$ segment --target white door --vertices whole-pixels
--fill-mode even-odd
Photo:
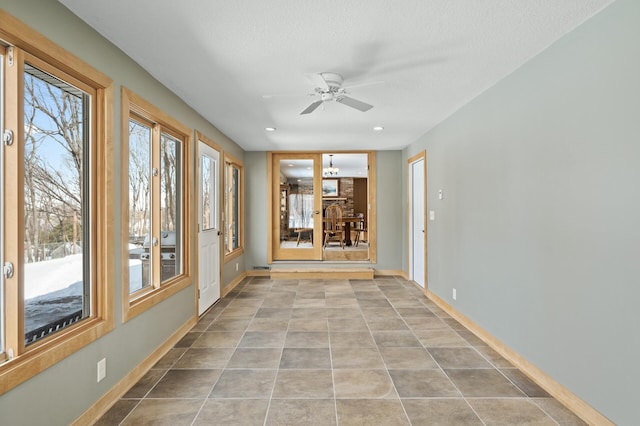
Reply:
[[[411,250],[410,263],[411,279],[424,288],[425,284],[425,240],[426,236],[425,221],[425,164],[424,157],[410,164],[411,176],[411,192],[410,196],[411,204],[410,218],[411,236]]]
[[[200,315],[204,312],[220,298],[220,254],[219,241],[220,237],[219,204],[219,152],[200,140],[198,146],[198,209],[199,213],[198,224],[198,281],[198,314]]]

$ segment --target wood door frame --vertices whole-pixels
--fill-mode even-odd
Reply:
[[[276,178],[274,164],[274,156],[289,155],[303,155],[331,153],[344,154],[366,154],[369,171],[367,178],[367,189],[369,209],[368,214],[368,232],[369,254],[368,262],[373,263],[377,263],[377,234],[376,229],[377,221],[376,198],[376,151],[329,151],[324,150],[320,151],[267,151],[267,263],[270,264],[281,259],[275,259],[275,243],[274,238],[280,233],[276,227],[280,224],[274,222],[278,217],[274,209],[279,205],[279,181],[276,182]],[[322,165],[320,162],[320,169],[319,173],[313,172],[317,179],[322,181],[322,175],[321,171]],[[303,259],[299,259],[317,262],[325,262],[325,260]],[[313,238],[322,237],[321,229],[317,237],[315,233]]]
[[[323,239],[321,222],[322,218],[321,214],[314,214],[313,248],[309,249],[300,248],[290,249],[279,249],[280,221],[275,209],[280,209],[280,189],[279,168],[275,164],[285,158],[290,160],[301,159],[312,159],[314,163],[313,171],[314,181],[314,208],[321,212],[322,208],[322,193],[321,189],[322,167],[322,154],[317,152],[268,152],[268,174],[270,178],[268,182],[268,207],[269,215],[268,238],[268,263],[277,257],[281,256],[280,260],[303,260],[318,261],[322,259],[322,247],[321,243]]]
[[[412,228],[411,224],[413,211],[412,210],[412,164],[420,160],[424,161],[423,174],[424,189],[423,206],[424,224],[425,228],[424,247],[424,258],[423,262],[424,266],[424,289],[425,295],[428,289],[428,241],[427,202],[427,165],[426,150],[424,150],[411,157],[407,161],[407,196],[406,200],[407,222],[407,275],[412,277],[412,270],[413,266],[412,259],[413,243]]]

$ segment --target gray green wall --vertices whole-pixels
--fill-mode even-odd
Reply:
[[[402,151],[380,151],[376,153],[377,190],[377,263],[365,264],[379,270],[403,270],[402,252],[398,248],[403,244],[402,229],[402,219],[404,215],[401,189],[403,184],[402,157]],[[267,192],[268,188],[267,179],[267,156],[265,152],[247,152],[245,158],[245,173],[247,186],[245,191],[246,203],[246,249],[245,258],[247,271],[252,270],[254,266],[267,266]],[[318,263],[310,262],[306,266],[318,266]],[[296,262],[296,266],[305,266],[304,262]]]
[[[639,297],[640,211],[640,80],[640,4],[631,0],[620,0],[574,31],[404,150],[377,153],[378,269],[405,269],[406,226],[404,216],[406,159],[426,147],[428,174],[428,209],[436,210],[436,221],[428,224],[430,289],[618,424],[638,424],[636,385],[640,379],[639,313],[635,301]],[[193,285],[125,324],[120,323],[120,238],[116,233],[115,298],[116,330],[0,397],[2,424],[67,424],[79,416],[193,315]],[[120,85],[124,85],[192,128],[197,128],[236,157],[245,160],[247,253],[238,259],[241,272],[235,273],[233,261],[222,269],[225,286],[247,267],[266,264],[266,153],[245,153],[123,54],[54,0],[0,0],[1,7],[112,78],[115,83],[115,212],[120,211]],[[96,362],[107,357],[107,378],[96,385]],[[445,190],[445,199],[439,202],[434,195],[440,187]],[[458,289],[458,301],[450,300],[452,286]],[[115,229],[120,228],[120,216],[116,213]]]
[[[72,422],[159,346],[195,314],[195,289],[194,284],[123,325],[121,321],[121,248],[120,232],[115,232],[115,283],[114,287],[116,327],[114,331],[10,391],[0,396],[0,424],[23,425],[64,425]],[[201,132],[212,139],[237,158],[244,159],[244,153],[238,146],[219,132],[181,100],[160,84],[134,62],[54,0],[0,0],[0,7],[67,50],[79,57],[114,80],[114,140],[115,230],[120,229],[121,223],[120,189],[122,170],[120,162],[121,149],[120,126],[120,87],[125,86],[186,125]],[[244,271],[244,257],[239,257],[240,271],[236,272],[232,261],[223,270],[223,285],[227,284]],[[103,357],[107,357],[107,378],[96,384],[96,363]]]
[[[623,425],[640,424],[638,383],[640,379],[640,308],[640,46],[640,1],[618,0],[451,116],[403,151],[404,160],[426,148],[428,173],[427,208],[436,212],[436,221],[428,223],[429,289],[616,423]],[[437,189],[444,189],[444,200],[437,200]],[[457,288],[457,301],[452,301],[452,288]]]

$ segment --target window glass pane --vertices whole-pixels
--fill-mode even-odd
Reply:
[[[160,177],[161,197],[161,236],[160,240],[161,250],[161,265],[162,275],[161,280],[165,281],[182,273],[181,250],[182,195],[181,190],[181,141],[163,133],[161,137],[160,157],[161,163]]]
[[[313,247],[312,237],[314,225],[314,180],[313,167],[315,162],[311,159],[281,159],[280,164],[280,169],[279,173],[280,179],[280,248],[306,248]]]
[[[128,243],[129,255],[129,288],[130,294],[151,285],[150,227],[151,223],[151,188],[149,178],[151,166],[151,145],[152,129],[148,126],[130,119],[129,124],[129,174],[128,178],[129,186],[129,239]]]
[[[214,188],[213,188],[215,172],[215,163],[213,159],[203,154],[201,157],[201,208],[201,224],[202,230],[207,230],[215,228],[214,214],[215,200],[212,198],[214,194]]]
[[[240,171],[238,167],[231,163],[226,163],[226,180],[225,203],[226,216],[225,249],[226,253],[229,253],[240,247],[240,218],[239,214],[240,210],[239,199]]]
[[[4,297],[5,292],[4,285],[4,279],[0,279],[0,354],[4,353],[5,330],[4,329],[5,306]],[[4,228],[4,218],[1,212],[3,211],[4,207],[3,179],[4,173],[3,167],[4,163],[3,150],[0,150],[0,235],[2,235],[2,231]],[[4,130],[4,101],[3,84],[0,83],[0,128]],[[4,48],[0,45],[0,82],[4,82],[4,71],[3,67],[4,63]],[[2,243],[0,243],[0,259],[4,259],[3,249],[4,239],[1,238]]]
[[[88,184],[84,177],[83,169],[88,128],[84,123],[84,116],[89,104],[89,97],[78,89],[29,65],[25,65],[24,82],[24,293],[25,302],[24,319],[25,342],[29,344],[90,314],[85,298],[89,298],[88,265],[84,257],[90,255],[83,218],[87,216],[86,206],[88,201],[83,194],[83,187]]]
[[[231,205],[232,207],[231,238],[231,246],[232,250],[239,248],[239,225],[240,221],[239,212],[239,169],[233,166],[232,171],[232,188],[231,193],[232,197],[232,201]]]

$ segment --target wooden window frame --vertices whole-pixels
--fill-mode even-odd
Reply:
[[[8,46],[3,65],[3,76],[5,80],[3,125],[14,132],[15,143],[9,147],[3,147],[5,161],[4,176],[5,199],[19,201],[4,209],[3,250],[4,261],[12,261],[15,266],[14,276],[5,281],[5,345],[8,350],[4,363],[0,357],[0,395],[10,390],[103,336],[114,328],[113,303],[114,263],[113,159],[113,83],[111,79],[52,42],[4,11],[0,9],[0,40]],[[64,80],[71,80],[89,89],[92,95],[91,110],[91,130],[90,185],[88,205],[91,213],[91,242],[90,253],[92,297],[90,317],[25,347],[23,329],[24,295],[24,267],[19,255],[24,245],[22,231],[24,223],[22,198],[24,173],[22,164],[24,131],[23,80],[25,59]]]
[[[229,230],[229,217],[231,213],[231,205],[229,205],[227,195],[231,188],[229,187],[230,175],[230,168],[227,166],[235,166],[239,171],[238,205],[239,227],[238,246],[227,253],[227,243],[224,244],[224,262],[225,264],[243,254],[245,245],[244,238],[245,233],[244,224],[244,165],[242,161],[225,152],[223,156],[224,172],[224,181],[223,185],[225,193],[223,197],[224,207],[223,219],[224,229],[223,241],[230,241],[227,237]]]
[[[122,267],[122,320],[125,322],[142,313],[190,285],[193,278],[190,239],[192,235],[191,192],[192,185],[191,166],[191,138],[192,130],[125,87],[121,87],[121,125],[122,155],[122,224],[121,228],[122,248],[122,265],[128,265],[129,215],[129,182],[128,178],[129,150],[129,120],[133,117],[144,120],[144,122],[153,124],[154,139],[164,133],[176,138],[182,142],[182,178],[181,182],[182,230],[180,237],[182,260],[182,273],[164,282],[160,278],[159,262],[155,262],[151,286],[130,295],[129,288],[129,267]],[[152,247],[152,256],[157,259],[160,255],[160,245]],[[159,210],[159,196],[155,195],[152,209]],[[159,214],[152,221],[158,220],[158,224],[150,228],[155,232],[159,232]],[[161,149],[154,144],[152,150]]]

